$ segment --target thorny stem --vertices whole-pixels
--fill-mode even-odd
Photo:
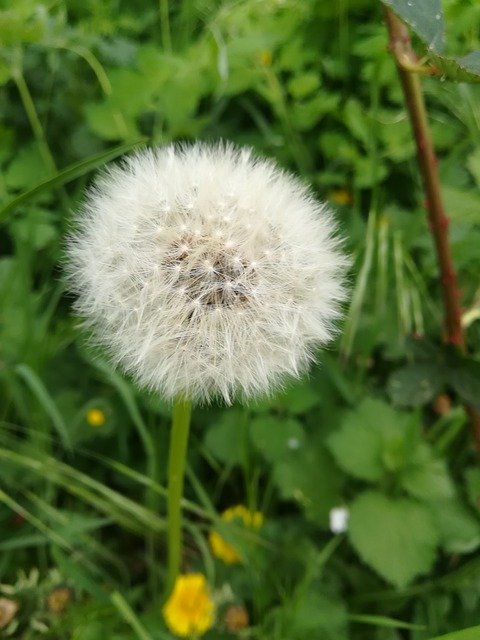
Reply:
[[[445,341],[457,347],[460,351],[465,352],[466,345],[461,320],[460,295],[449,242],[448,233],[449,220],[444,211],[437,167],[438,163],[432,143],[422,88],[419,76],[413,71],[417,65],[417,59],[412,47],[408,29],[400,19],[389,9],[385,7],[385,15],[389,36],[389,47],[395,60],[416,142],[418,160],[426,194],[426,206],[428,213],[429,225],[434,241],[439,267],[445,313]],[[476,447],[480,453],[480,413],[471,407],[466,407],[471,419]]]
[[[180,568],[182,540],[182,522],[181,503],[183,490],[190,422],[191,414],[191,403],[183,399],[178,399],[174,402],[173,411],[173,416],[168,465],[168,494],[167,499],[168,509],[167,541],[168,547],[168,563],[165,593],[165,599],[170,595]]]

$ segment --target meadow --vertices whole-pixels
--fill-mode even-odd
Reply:
[[[480,637],[480,88],[480,5],[474,0],[431,0],[428,11],[421,2],[358,0],[158,0],[0,0],[0,637],[22,640],[170,640],[181,637],[229,640],[475,640]],[[180,576],[197,578],[186,604],[174,601],[166,615],[165,590],[169,529],[167,510],[172,403],[157,393],[145,391],[112,364],[106,352],[92,347],[65,279],[65,242],[97,170],[136,150],[179,142],[221,140],[248,147],[301,178],[334,212],[350,263],[343,314],[334,343],[319,351],[310,372],[276,392],[249,402],[199,404],[193,408],[184,493]],[[423,91],[436,159],[428,165],[439,178],[447,220],[431,223],[432,195],[425,194],[415,140],[395,60],[384,15],[389,4],[407,20],[417,57],[402,73],[417,79]],[[451,288],[452,272],[439,267],[436,243],[446,230],[459,290]],[[195,621],[187,632],[181,625],[190,614]]]

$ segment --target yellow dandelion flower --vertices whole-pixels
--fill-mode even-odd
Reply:
[[[165,621],[171,632],[180,637],[201,636],[213,626],[215,615],[214,604],[210,596],[205,577],[201,574],[191,573],[192,574],[178,575],[173,590],[162,610]]]
[[[242,522],[245,527],[252,529],[259,529],[263,523],[263,514],[259,512],[255,512],[249,511],[243,504],[228,508],[221,515],[221,519],[228,523],[236,520]],[[231,544],[225,541],[223,537],[215,531],[209,533],[209,541],[213,554],[228,564],[233,564],[241,562],[241,558],[235,547]]]
[[[106,421],[106,417],[104,412],[100,409],[96,408],[91,408],[93,409],[88,410],[86,415],[86,419],[88,424],[93,427],[100,427],[104,425]]]
[[[348,189],[344,188],[336,189],[329,192],[328,199],[336,204],[343,205],[351,205],[353,202],[353,198],[351,193]]]

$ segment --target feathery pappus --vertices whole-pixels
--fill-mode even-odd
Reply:
[[[257,158],[251,150],[223,144],[174,145],[137,152],[103,171],[88,194],[77,219],[77,227],[68,240],[68,273],[71,289],[77,294],[76,311],[84,317],[97,341],[107,346],[114,362],[135,377],[139,384],[171,398],[180,397],[203,403],[219,397],[229,403],[236,397],[246,399],[272,391],[288,377],[300,375],[314,358],[316,349],[331,340],[344,296],[343,278],[347,261],[336,234],[336,225],[328,206],[317,201],[305,185],[267,159]]]

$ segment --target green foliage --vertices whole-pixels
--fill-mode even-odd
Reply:
[[[438,533],[432,515],[427,507],[413,500],[405,498],[396,499],[388,498],[380,492],[369,491],[362,494],[352,503],[350,517],[349,536],[353,546],[358,552],[361,558],[397,587],[405,587],[413,578],[430,570],[435,559]]]
[[[195,409],[187,480],[184,569],[206,573],[218,606],[217,623],[205,640],[232,639],[225,617],[231,605],[246,607],[250,625],[237,635],[254,640],[433,640],[477,639],[480,601],[480,475],[463,403],[480,406],[479,268],[480,212],[480,87],[425,77],[424,82],[463,307],[469,355],[460,355],[442,345],[442,306],[437,267],[425,215],[414,144],[382,18],[382,4],[361,0],[337,3],[264,0],[147,4],[88,0],[51,3],[19,0],[0,4],[0,225],[0,597],[18,601],[19,611],[0,633],[11,638],[171,640],[160,613],[159,595],[164,578],[166,456],[171,409],[160,398],[141,392],[84,345],[85,337],[71,313],[61,274],[62,246],[69,224],[95,169],[140,144],[223,137],[252,147],[297,173],[334,207],[353,262],[341,338],[304,379],[248,407],[205,407]],[[480,8],[476,2],[385,0],[413,29],[421,64],[436,67],[443,79],[478,81]],[[263,513],[264,525],[257,531],[237,532],[217,514],[236,503]],[[244,562],[228,566],[212,554],[207,535],[213,527],[239,548]],[[62,584],[72,592],[64,611],[49,610],[49,593]],[[345,509],[349,518],[345,535],[334,533],[332,508]]]
[[[422,39],[429,47],[440,53],[443,49],[444,45],[444,18],[441,0],[432,0],[427,3],[416,2],[413,0],[382,0],[384,4],[391,7]]]

